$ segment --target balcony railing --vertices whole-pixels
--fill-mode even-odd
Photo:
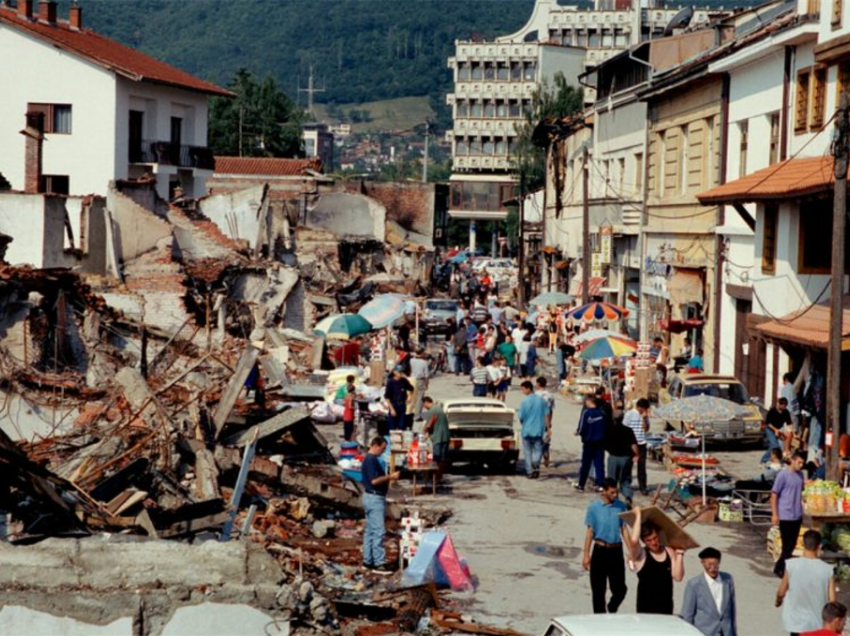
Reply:
[[[182,145],[164,141],[158,141],[142,140],[140,144],[131,142],[129,149],[129,162],[136,164],[160,164],[181,167],[186,167],[210,170],[214,170],[214,159],[212,151],[206,147]]]

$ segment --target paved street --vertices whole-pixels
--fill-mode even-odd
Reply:
[[[464,475],[462,469],[446,478],[450,493],[437,495],[437,500],[455,510],[448,526],[460,554],[465,555],[480,586],[466,601],[466,609],[476,620],[541,635],[550,616],[571,613],[588,613],[592,610],[588,575],[580,566],[584,530],[584,509],[596,494],[576,492],[567,480],[577,474],[580,440],[573,434],[580,407],[561,395],[557,396],[552,464],[536,482],[522,476]],[[783,633],[779,612],[772,603],[777,581],[771,574],[772,563],[765,549],[764,530],[755,530],[748,524],[719,524],[714,525],[694,524],[687,529],[703,546],[712,545],[723,551],[723,569],[735,576],[739,607],[739,635],[758,636]],[[470,393],[467,379],[444,375],[433,380],[429,393],[440,398],[461,397]],[[740,453],[720,453],[721,458],[740,466],[757,467],[759,450]],[[660,464],[649,462],[650,486],[668,481],[670,477]],[[629,590],[622,611],[634,611],[637,578],[628,573]],[[686,579],[702,571],[695,553],[686,554]],[[508,404],[516,409],[521,397],[516,380],[508,396]],[[685,583],[676,585],[676,608],[680,607]],[[637,502],[649,501],[638,494]]]

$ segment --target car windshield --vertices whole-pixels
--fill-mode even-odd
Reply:
[[[447,301],[428,301],[426,304],[426,308],[433,311],[456,311],[457,307],[457,303],[454,301],[445,300]]]
[[[732,382],[726,383],[720,382],[718,383],[690,384],[686,385],[683,392],[683,397],[690,397],[700,395],[706,395],[729,400],[738,404],[746,404],[749,400],[745,387],[739,383]]]

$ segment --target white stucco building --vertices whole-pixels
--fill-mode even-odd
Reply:
[[[0,57],[6,61],[0,68],[3,96],[0,102],[0,171],[17,190],[63,194],[105,194],[110,180],[154,176],[159,194],[166,199],[179,186],[187,196],[204,194],[204,179],[212,174],[213,158],[207,147],[208,98],[212,95],[227,95],[231,93],[89,30],[82,24],[82,8],[74,5],[67,20],[58,20],[56,2],[42,0],[36,8],[32,0],[18,0],[17,9],[0,3]]]

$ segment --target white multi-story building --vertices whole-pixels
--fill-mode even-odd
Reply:
[[[213,157],[207,146],[208,97],[212,95],[230,95],[228,91],[206,82],[83,27],[81,7],[73,5],[68,20],[58,20],[56,1],[41,1],[35,11],[33,0],[19,0],[16,9],[0,3],[0,57],[6,61],[0,68],[0,85],[4,87],[0,107],[0,171],[16,190],[65,194],[106,194],[110,180],[153,176],[156,180],[158,194],[167,199],[179,186],[186,195],[203,195],[205,178],[213,173]]]
[[[663,34],[679,10],[654,8],[654,0],[597,0],[594,10],[584,11],[574,6],[559,6],[555,0],[537,0],[531,17],[524,27],[512,34],[496,38],[493,42],[457,41],[455,55],[447,62],[454,74],[455,89],[446,99],[453,109],[454,127],[446,135],[452,146],[453,168],[449,214],[453,217],[471,219],[471,245],[474,241],[475,220],[503,220],[508,213],[502,202],[512,198],[515,184],[510,174],[510,157],[517,128],[531,104],[533,94],[545,80],[551,81],[557,72],[562,73],[569,84],[578,87],[582,73],[630,46]],[[709,17],[708,12],[699,10],[681,22],[680,26],[705,22]],[[594,101],[593,88],[584,85],[586,104]]]

